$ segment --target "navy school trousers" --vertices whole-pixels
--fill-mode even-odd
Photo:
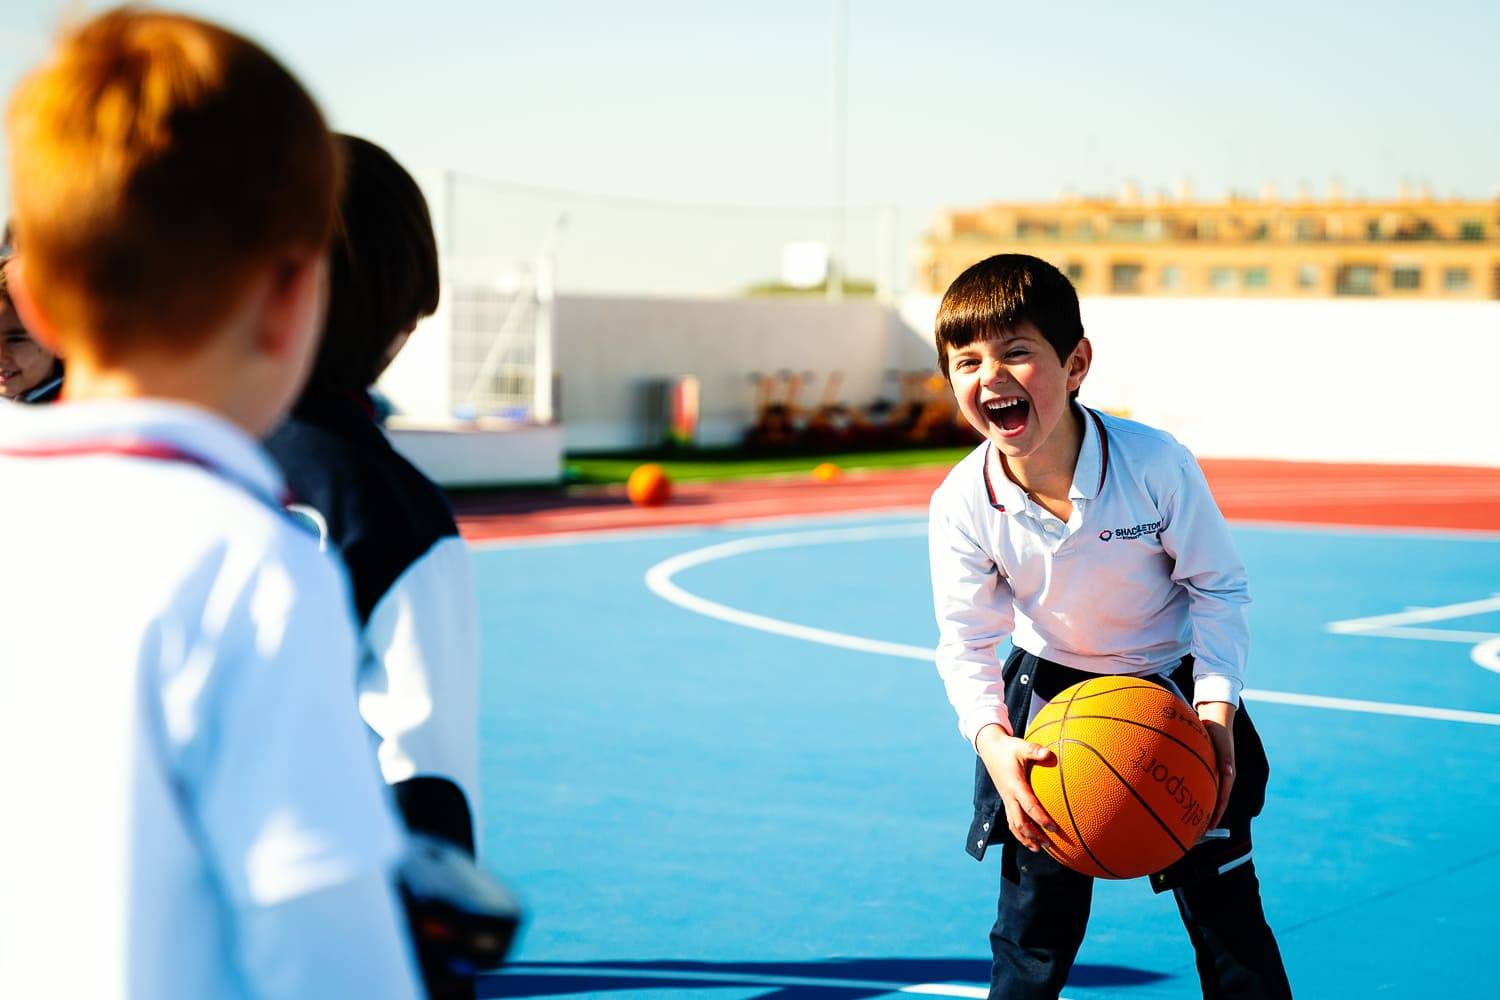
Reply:
[[[1235,714],[1236,779],[1221,827],[1229,830],[1228,839],[1204,841],[1174,866],[1149,877],[1155,892],[1172,891],[1193,948],[1204,998],[1291,998],[1291,991],[1276,941],[1265,919],[1253,863],[1250,824],[1264,804],[1269,768],[1263,745],[1243,705]],[[981,760],[976,758],[974,813],[966,848],[978,860],[995,841],[1002,845],[1002,879],[997,918],[990,934],[993,958],[990,1000],[1054,1000],[1060,995],[1083,939],[1091,904],[1093,878],[1066,869],[1045,852],[1034,853],[1019,845],[1010,833],[1001,800]],[[1003,669],[1008,714],[1017,735],[1025,732],[1034,695],[1047,702],[1067,687],[1099,675],[1076,670],[1015,649]],[[1193,691],[1192,659],[1188,656],[1168,675],[1181,693]]]

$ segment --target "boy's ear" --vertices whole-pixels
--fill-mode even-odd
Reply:
[[[1091,367],[1092,359],[1092,346],[1087,337],[1082,337],[1070,355],[1067,364],[1068,369],[1067,386],[1070,391],[1078,390]]]
[[[323,255],[286,257],[271,268],[256,328],[256,348],[271,357],[280,359],[295,351],[306,337],[321,329],[326,303],[326,265]]]
[[[35,300],[26,284],[23,259],[19,254],[5,261],[6,290],[26,332],[50,353],[59,356],[63,353],[56,327]]]

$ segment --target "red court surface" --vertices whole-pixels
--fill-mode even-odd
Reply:
[[[947,469],[929,468],[850,474],[827,484],[804,477],[677,485],[669,505],[640,509],[629,504],[622,487],[576,488],[566,491],[459,496],[454,501],[463,534],[473,540],[511,539],[565,533],[657,528],[851,512],[923,508]],[[1323,464],[1249,460],[1205,459],[1201,462],[1220,506],[1231,520],[1482,531],[1500,531],[1500,468]]]

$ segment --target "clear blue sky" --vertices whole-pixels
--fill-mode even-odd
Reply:
[[[1149,190],[1187,176],[1205,197],[1276,181],[1286,193],[1305,180],[1321,193],[1335,175],[1354,193],[1389,195],[1401,179],[1428,180],[1439,193],[1490,197],[1500,184],[1500,3],[1460,2],[1064,3],[848,0],[848,197],[851,203],[898,205],[909,228],[941,205],[1054,196],[1063,187],[1105,192],[1132,178]],[[201,0],[180,7],[226,22],[259,39],[307,81],[338,128],[375,138],[413,167],[441,167],[509,181],[612,195],[746,205],[820,205],[830,200],[830,4],[818,0],[729,2],[544,0],[317,3],[306,0]],[[7,0],[0,35],[0,86],[7,88],[38,55],[66,4],[55,0]]]

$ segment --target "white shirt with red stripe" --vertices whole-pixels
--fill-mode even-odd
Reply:
[[[1091,673],[1148,676],[1170,671],[1189,653],[1195,658],[1193,700],[1238,702],[1248,650],[1247,581],[1223,517],[1192,454],[1165,431],[1079,407],[1084,416],[1084,435],[1070,493],[1074,513],[1066,523],[1045,510],[1009,479],[993,447],[987,441],[958,463],[933,495],[930,507],[929,554],[939,639],[935,660],[965,738],[972,743],[982,727],[994,723],[1011,732],[996,645],[1007,639],[1031,654]]]
[[[416,986],[389,875],[401,840],[354,697],[355,645],[346,582],[315,542],[279,509],[281,477],[253,439],[216,416],[179,404],[131,402],[0,408],[0,507],[5,565],[0,579],[0,760],[5,761],[5,817],[0,834],[0,996],[193,998],[255,996],[414,996]]]

